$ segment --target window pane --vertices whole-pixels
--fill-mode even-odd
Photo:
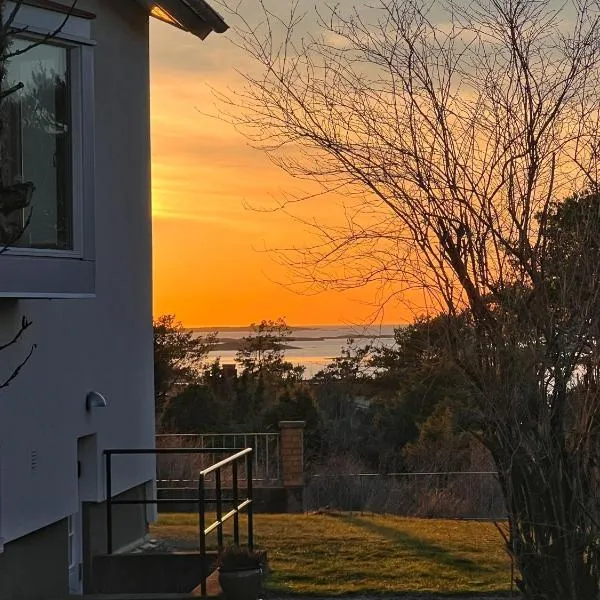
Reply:
[[[69,62],[67,49],[43,43],[13,58],[8,63],[5,89],[20,85],[20,89],[3,100],[1,109],[2,121],[2,133],[0,139],[0,243],[33,248],[72,249],[72,200]],[[28,48],[32,42],[17,39],[10,48],[14,52]],[[30,195],[30,203],[24,207]]]

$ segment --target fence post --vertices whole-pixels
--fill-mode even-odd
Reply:
[[[286,491],[287,512],[304,512],[304,465],[303,461],[304,455],[304,421],[280,421],[279,425],[280,431],[280,453],[281,475],[282,484]]]

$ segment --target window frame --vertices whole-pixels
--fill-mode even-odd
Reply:
[[[89,18],[61,13],[48,8],[22,4],[13,23],[16,38],[65,48],[69,53],[71,153],[71,223],[72,249],[30,248],[24,246],[10,246],[2,250],[0,258],[0,297],[41,298],[94,297],[95,247],[94,241],[95,169],[94,150],[95,146],[94,127],[94,41],[91,36],[91,22]],[[11,271],[21,263],[23,269],[32,269],[31,283],[22,290],[26,278],[19,274],[20,282],[16,288],[6,283]],[[59,275],[60,282],[57,289],[48,289],[49,277],[40,277],[41,287],[35,284],[36,274],[46,264],[54,279]],[[16,3],[7,1],[5,14],[9,16]],[[4,276],[2,264],[8,266],[9,275]]]

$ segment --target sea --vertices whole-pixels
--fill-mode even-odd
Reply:
[[[327,366],[335,357],[340,356],[342,350],[346,345],[349,338],[354,338],[357,344],[362,345],[373,343],[392,346],[395,325],[345,326],[334,325],[326,326],[313,326],[291,327],[292,333],[288,341],[286,352],[286,360],[296,365],[302,365],[305,369],[305,378],[312,378],[314,374]],[[219,341],[223,346],[209,353],[209,360],[219,358],[222,364],[234,364],[237,347],[241,338],[248,336],[251,332],[251,328],[215,327],[193,328],[196,335],[205,335],[211,332],[217,332]]]

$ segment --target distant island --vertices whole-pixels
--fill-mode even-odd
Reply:
[[[290,336],[281,346],[283,350],[301,350],[302,346],[294,346],[292,342],[324,342],[328,340],[345,340],[350,337],[354,339],[366,339],[370,340],[383,339],[393,339],[394,335],[388,334],[377,335],[359,334],[350,336],[346,335],[319,336],[313,337]],[[244,338],[238,338],[218,337],[216,342],[213,347],[213,353],[220,350],[227,351],[237,351],[241,348]],[[211,332],[215,329],[208,329],[204,330],[196,328],[192,331],[199,332]]]
[[[189,328],[190,331],[199,332],[228,331],[247,331],[249,332],[254,331],[254,328],[250,326],[204,326],[202,327],[193,327]],[[323,328],[335,328],[339,326],[290,326],[290,330],[291,329],[295,331],[304,330],[317,330]]]
[[[238,351],[242,347],[243,339],[222,338],[217,341],[212,348],[212,352],[216,352],[220,350],[229,351]],[[287,344],[282,344],[281,347],[286,350],[298,350],[302,348],[294,346]]]
[[[313,331],[325,331],[330,330],[334,332],[337,330],[350,330],[355,329],[359,331],[371,328],[376,331],[380,326],[339,325],[329,325],[291,326],[290,324],[289,328],[292,332]],[[253,332],[254,328],[250,326],[215,326],[192,327],[186,328],[190,331],[201,333],[234,331],[239,332]],[[390,337],[391,334],[375,335],[356,333],[358,334],[351,336],[356,338],[365,337]],[[381,327],[387,327],[396,328],[406,326],[401,324],[382,324]],[[328,339],[334,339],[337,337],[349,337],[336,335],[328,336],[322,336]],[[320,339],[316,337],[310,337],[306,339]]]

